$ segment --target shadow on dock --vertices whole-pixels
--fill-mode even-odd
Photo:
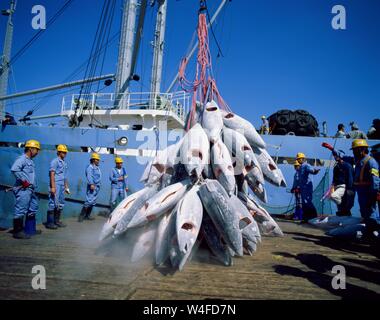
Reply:
[[[296,241],[312,244],[334,250],[335,252],[328,256],[318,253],[300,253],[294,254],[287,252],[273,252],[274,255],[279,256],[296,261],[306,268],[287,265],[273,265],[275,272],[283,276],[288,276],[306,279],[312,284],[328,291],[332,294],[343,299],[376,300],[380,300],[380,292],[376,292],[368,288],[368,283],[378,285],[380,285],[380,260],[369,260],[371,255],[375,257],[379,257],[378,249],[372,246],[340,239],[333,238],[328,236],[302,232],[284,232],[288,236],[293,236],[292,239]],[[346,276],[346,289],[334,289],[332,285],[333,278],[337,275],[332,273],[333,267],[338,265],[344,268]],[[347,253],[359,258],[347,257]]]

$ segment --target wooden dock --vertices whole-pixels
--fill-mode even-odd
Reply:
[[[149,257],[139,264],[133,264],[128,261],[128,250],[120,242],[110,250],[98,250],[97,237],[104,221],[100,216],[94,221],[77,223],[75,219],[67,219],[68,228],[57,230],[46,230],[42,225],[43,234],[28,240],[15,240],[8,231],[0,231],[0,299],[212,299],[322,299],[380,299],[380,262],[378,253],[368,245],[348,243],[324,236],[322,231],[291,222],[281,221],[280,225],[285,233],[285,238],[276,238],[264,237],[256,255],[235,258],[233,267],[222,266],[211,257],[207,250],[201,248],[182,272],[175,272],[169,267],[154,267]],[[32,269],[34,265],[43,265],[46,271],[46,290],[33,290],[31,284],[33,276]],[[342,265],[346,271],[346,289],[336,290],[332,287],[332,268],[336,265]]]

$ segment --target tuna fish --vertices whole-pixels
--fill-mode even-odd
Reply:
[[[133,244],[131,259],[132,262],[136,262],[143,258],[149,251],[151,251],[154,246],[155,237],[157,228],[157,223],[153,223],[141,229],[141,233],[137,236],[136,240]]]
[[[186,180],[169,186],[163,189],[156,194],[151,198],[147,200],[145,204],[134,216],[126,228],[133,228],[142,226],[156,219],[163,214],[167,212],[172,210],[176,205],[184,196],[188,189],[190,183],[190,179],[186,179]]]
[[[223,121],[221,112],[216,102],[212,101],[206,104],[203,112],[202,119],[202,125],[211,143],[214,143],[220,139],[220,135],[223,127]]]
[[[209,248],[217,260],[224,264],[226,266],[233,266],[233,261],[228,249],[227,245],[222,242],[222,237],[214,225],[211,219],[207,213],[203,213],[203,219],[201,228],[201,232]]]
[[[229,195],[230,195],[235,191],[236,185],[234,174],[234,169],[232,163],[231,157],[227,148],[224,143],[219,139],[213,146],[211,150],[211,160],[213,172],[215,177],[221,184],[226,190]]]
[[[243,243],[244,253],[248,254],[248,255],[252,256],[255,251],[256,253],[257,247],[257,246],[256,242],[253,242],[249,240],[243,235]]]
[[[183,258],[179,249],[178,240],[176,230],[176,223],[178,211],[178,207],[179,207],[181,203],[178,203],[176,207],[173,210],[168,224],[167,239],[168,244],[169,248],[169,256],[172,267],[177,268],[178,268]],[[189,256],[191,252],[188,252],[187,256]]]
[[[239,200],[240,199],[233,194],[229,200],[230,205],[233,209],[234,213],[238,216],[239,222],[239,227],[242,233],[243,238],[248,240],[257,244],[257,243],[261,242],[261,238],[259,230],[256,221],[255,221],[245,205]]]
[[[188,194],[181,200],[173,210],[167,227],[167,238],[166,242],[168,246],[169,256],[172,266],[182,271],[187,261],[190,259],[192,252],[199,244],[197,237],[201,225],[202,215],[196,214],[195,215],[193,220],[200,220],[198,221],[191,221],[191,223],[195,222],[193,229],[192,227],[193,232],[188,230],[185,233],[181,225],[181,219],[179,216],[184,214],[190,216],[185,212],[188,202],[194,202],[193,196],[196,195],[197,187],[189,193],[191,195],[187,197]],[[182,219],[183,222],[189,219]],[[180,240],[181,242],[181,249],[180,246]]]
[[[181,163],[185,165],[186,170],[188,174],[192,176],[201,177],[202,172],[206,164],[209,164],[209,141],[207,136],[205,132],[199,123],[191,128],[185,136],[183,143],[180,150]]]
[[[250,145],[262,148],[266,148],[266,145],[262,138],[251,123],[235,114],[228,112],[222,111],[224,126],[234,130],[240,130],[244,135],[248,141]]]
[[[131,214],[125,215],[121,218],[119,222],[118,222],[114,232],[114,236],[118,236],[125,232],[126,231],[129,224],[138,210],[140,210],[145,204],[153,195],[157,193],[158,188],[157,184],[151,186],[135,200],[130,208]]]
[[[349,238],[353,239],[356,238],[361,238],[364,233],[365,233],[365,228],[366,230],[365,224],[348,224],[350,225],[346,225],[334,228],[326,232],[326,235],[343,238]]]
[[[323,217],[319,217],[312,219],[309,220],[308,223],[318,228],[326,230],[344,226],[360,224],[361,220],[363,220],[359,217],[345,216],[321,216]]]
[[[153,162],[155,160],[151,160],[147,165],[140,180],[140,182],[144,183],[147,185],[151,185],[159,182],[160,178],[161,178],[165,171],[164,167],[157,164],[154,165]]]
[[[264,180],[263,174],[261,170],[260,165],[251,147],[245,137],[240,133],[231,129],[224,127],[223,132],[223,140],[232,157],[232,161],[234,166],[235,175],[243,174],[245,176],[250,172],[254,176],[256,180],[263,184]]]
[[[241,192],[239,192],[238,197],[247,208],[257,223],[261,234],[267,236],[271,236],[282,237],[283,233],[281,229],[276,222],[264,208],[256,203],[252,198]]]
[[[176,143],[169,146],[163,151],[158,160],[165,164],[167,169],[168,168],[173,168],[178,162],[179,164],[178,154],[184,140],[184,136]]]
[[[267,196],[266,191],[264,185],[260,183],[255,179],[249,175],[248,176],[247,174],[246,179],[250,188],[255,195],[258,199],[265,203],[267,203]]]
[[[202,223],[203,209],[202,203],[197,193],[199,189],[199,186],[194,186],[189,192],[188,191],[179,205],[177,212],[176,227],[179,250],[185,255],[188,251],[191,251],[197,239],[201,224]]]
[[[169,255],[169,238],[168,233],[169,229],[169,225],[171,217],[173,211],[169,213],[164,215],[160,221],[157,231],[156,235],[155,246],[155,259],[156,265],[160,265],[164,263],[168,257]]]
[[[271,157],[268,152],[264,149],[253,147],[253,150],[260,165],[262,172],[264,175],[265,180],[276,186],[279,186],[286,187],[286,182],[284,177],[281,171]]]
[[[199,195],[206,210],[214,223],[215,226],[230,248],[234,250],[237,255],[241,256],[243,255],[242,246],[242,235],[239,228],[239,220],[229,202],[229,196],[225,190],[217,180],[206,180],[204,184],[200,188]]]
[[[118,222],[126,215],[131,215],[134,213],[130,209],[135,200],[139,198],[139,197],[150,189],[146,186],[145,188],[125,198],[114,210],[104,225],[100,234],[99,241],[101,241],[112,235],[115,229]]]
[[[178,156],[180,148],[183,142],[184,138],[182,138],[176,143],[169,146],[165,149],[158,152],[154,159],[148,163],[142,176],[139,182],[143,182],[149,185],[150,184],[157,183],[161,178],[164,185],[169,185],[171,177],[174,172],[174,167],[179,161]]]

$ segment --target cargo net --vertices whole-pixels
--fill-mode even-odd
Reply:
[[[198,36],[198,51],[195,76],[195,80],[191,81],[186,78],[185,74],[189,61],[186,57],[181,60],[179,71],[179,82],[182,88],[185,92],[192,93],[192,103],[188,121],[185,128],[187,131],[195,124],[194,122],[197,105],[197,101],[199,102],[202,109],[204,105],[212,100],[217,101],[219,107],[224,110],[231,112],[229,107],[220,94],[213,75],[211,56],[209,48],[209,41],[206,14],[202,13],[199,13],[197,30]]]
[[[323,177],[317,186],[313,191],[313,203],[316,209],[318,214],[327,214],[329,215],[333,213],[332,208],[331,201],[325,198],[325,193],[329,190],[330,184],[330,170],[326,168],[326,171]],[[293,194],[292,195],[288,206],[272,206],[261,202],[261,206],[265,208],[271,215],[290,215],[294,213],[296,205],[295,202],[295,198]]]

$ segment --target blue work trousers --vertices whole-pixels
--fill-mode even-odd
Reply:
[[[93,190],[91,190],[90,185],[87,185],[86,196],[86,200],[84,204],[84,207],[89,208],[87,207],[92,207],[96,205],[96,203],[98,196],[100,188],[100,185],[95,185],[95,189]]]
[[[14,218],[18,219],[22,218],[27,215],[31,215],[29,216],[35,215],[38,210],[38,199],[33,188],[25,188],[19,187],[18,189],[14,189],[13,193],[14,193],[16,199],[15,203],[15,207]]]
[[[56,191],[55,195],[49,193],[48,204],[48,210],[50,211],[54,211],[55,209],[62,210],[64,206],[65,200],[65,188],[64,184],[56,184]]]

